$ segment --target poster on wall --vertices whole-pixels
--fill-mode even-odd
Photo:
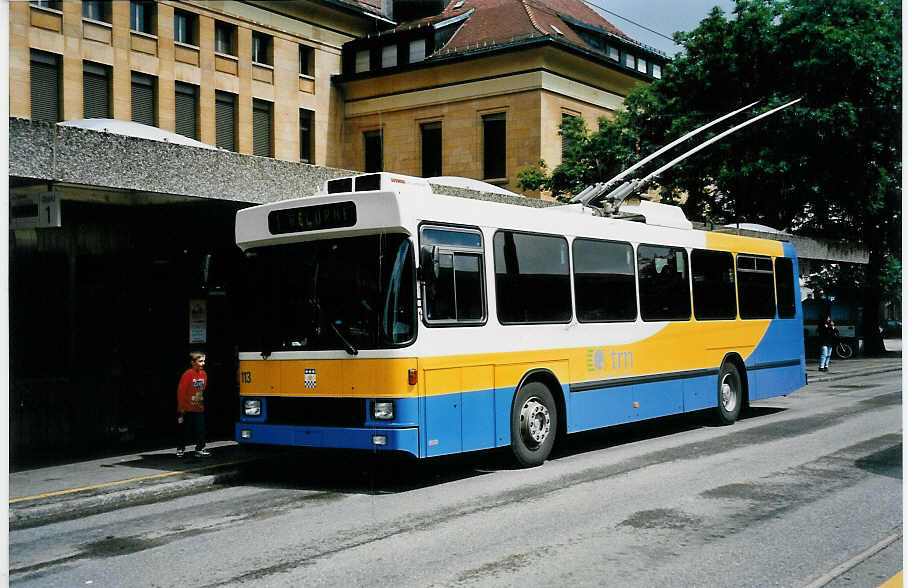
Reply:
[[[207,340],[207,301],[195,299],[190,301],[190,320],[189,343],[193,344],[200,343],[205,343]]]

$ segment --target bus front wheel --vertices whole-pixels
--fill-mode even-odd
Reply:
[[[511,417],[511,447],[516,459],[521,466],[534,467],[542,464],[551,452],[556,436],[558,415],[554,400],[548,387],[539,382],[530,382],[520,388],[514,400]]]
[[[719,424],[724,425],[733,424],[739,416],[743,401],[743,392],[742,379],[740,373],[735,365],[731,363],[725,363],[720,370],[718,382],[718,402],[716,413]]]

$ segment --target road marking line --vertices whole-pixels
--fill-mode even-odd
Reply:
[[[36,495],[17,498],[9,500],[9,504],[17,503],[51,497],[92,490],[101,488],[166,477],[209,469],[253,461],[250,459],[243,459],[234,461],[207,465],[178,471],[173,471],[121,480],[103,483],[95,485],[50,492]]]
[[[837,566],[825,574],[806,585],[804,588],[819,588],[825,585],[890,545],[902,537],[902,525],[894,528],[891,533],[876,543],[865,549],[853,557]]]
[[[899,571],[899,572],[880,586],[879,588],[903,588],[903,571]]]

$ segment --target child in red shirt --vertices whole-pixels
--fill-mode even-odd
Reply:
[[[207,386],[207,375],[204,369],[206,358],[205,354],[200,352],[190,352],[191,367],[182,374],[177,390],[178,412],[177,421],[180,429],[179,442],[176,453],[177,457],[183,457],[188,435],[194,433],[196,443],[194,456],[199,457],[209,456],[210,452],[205,449],[206,441],[205,436],[204,393]]]

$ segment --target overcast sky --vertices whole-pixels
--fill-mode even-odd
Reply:
[[[660,50],[672,56],[680,50],[672,41],[637,26],[615,15],[616,14],[669,37],[676,31],[682,30],[687,31],[692,30],[710,11],[715,6],[719,6],[725,13],[730,13],[734,5],[734,0],[585,0],[593,9],[600,8],[599,12],[621,30],[633,38],[645,44]]]

